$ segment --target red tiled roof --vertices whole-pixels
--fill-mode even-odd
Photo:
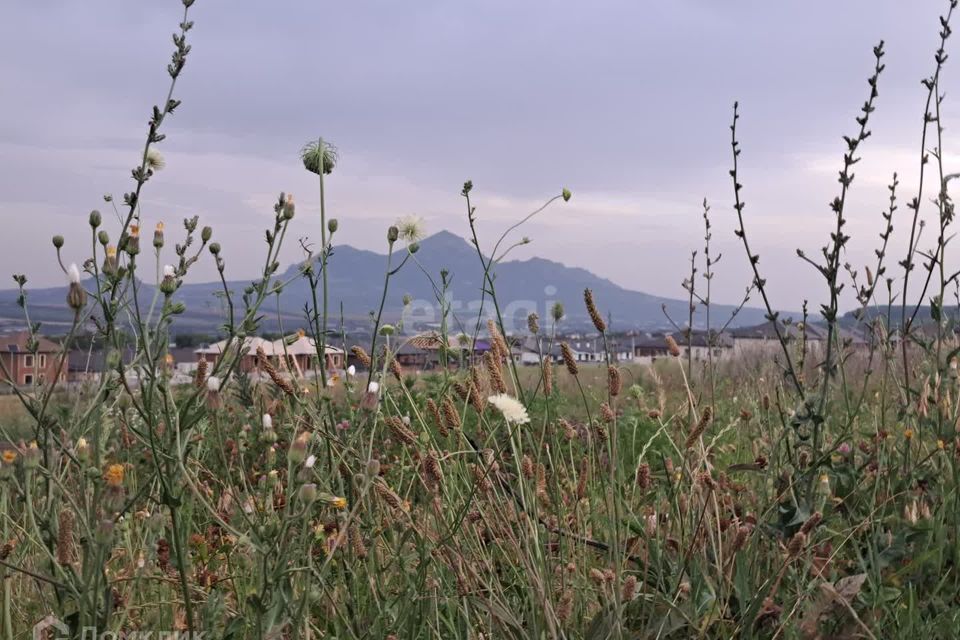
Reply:
[[[12,334],[0,335],[0,352],[15,352],[30,353],[26,346],[30,335],[26,330]],[[45,337],[37,336],[38,346],[38,352],[44,353],[59,352],[60,346]]]

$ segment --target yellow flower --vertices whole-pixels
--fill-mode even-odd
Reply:
[[[112,464],[107,467],[104,477],[107,484],[112,487],[118,487],[122,486],[124,480],[125,470],[124,466],[121,464]]]
[[[109,245],[106,250],[106,254],[108,258],[115,258],[117,254],[117,251],[115,246],[111,245]]]
[[[13,464],[16,460],[18,455],[16,451],[12,449],[5,449],[0,456],[3,462],[7,464]]]
[[[940,451],[945,449],[945,444],[944,440],[938,438],[937,443],[937,447]]]
[[[904,437],[908,440],[912,439],[912,438],[914,434],[913,430],[908,428],[909,429],[906,429],[904,433]]]
[[[332,502],[332,505],[336,508],[342,510],[346,508],[347,504],[347,500],[343,497],[335,497]]]

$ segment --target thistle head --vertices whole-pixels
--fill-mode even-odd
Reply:
[[[339,158],[338,153],[336,148],[323,140],[309,142],[302,148],[300,153],[303,164],[306,169],[311,172],[319,175],[322,167],[322,172],[327,175],[331,174]]]

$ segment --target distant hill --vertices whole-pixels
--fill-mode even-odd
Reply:
[[[662,307],[680,324],[687,320],[687,302],[628,290],[586,270],[539,258],[503,262],[495,267],[495,285],[505,321],[512,319],[517,328],[524,326],[527,315],[535,310],[544,318],[554,302],[563,302],[567,314],[563,327],[568,330],[589,326],[589,319],[583,305],[583,290],[591,287],[602,312],[609,315],[614,330],[668,328]],[[483,274],[474,245],[445,230],[421,241],[419,252],[391,280],[384,314],[392,321],[398,319],[406,294],[414,300],[412,320],[429,324],[432,305],[434,321],[439,321],[439,309],[432,286],[424,271],[439,284],[441,269],[448,270],[450,283],[448,298],[461,322],[475,320],[481,297]],[[330,260],[329,286],[332,318],[339,319],[341,302],[347,324],[362,324],[379,305],[387,256],[345,245],[335,247]],[[215,331],[223,321],[222,285],[218,282],[183,284],[175,297],[186,304],[188,310],[174,325],[181,332]],[[69,324],[70,314],[64,303],[66,287],[29,290],[28,300],[31,318],[49,325]],[[285,288],[281,298],[284,328],[304,327],[304,307],[311,298],[306,279],[297,278]],[[0,291],[0,320],[21,319],[14,290]],[[756,308],[743,308],[731,326],[743,326],[765,322],[764,312]],[[264,330],[277,329],[275,305],[271,302],[265,307]],[[728,305],[714,305],[713,317],[724,321],[734,308]],[[238,297],[250,281],[231,281],[227,284]],[[149,304],[154,287],[144,285],[141,296]],[[281,277],[285,279],[296,275],[300,265],[291,265]],[[401,247],[394,257],[396,266],[407,251]]]

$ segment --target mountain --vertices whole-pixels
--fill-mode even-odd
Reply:
[[[626,289],[583,269],[540,258],[502,262],[494,268],[494,285],[507,328],[525,328],[527,315],[534,311],[546,319],[554,302],[562,302],[567,313],[562,325],[565,330],[588,328],[590,322],[583,303],[583,289],[592,288],[598,305],[615,330],[668,328],[663,307],[678,324],[685,324],[689,308],[686,301],[664,298]],[[391,279],[383,313],[390,322],[399,319],[405,295],[413,299],[406,322],[424,325],[440,322],[440,308],[428,275],[439,285],[441,269],[449,273],[447,299],[460,322],[469,327],[480,306],[483,276],[475,245],[445,230],[420,242],[420,249]],[[345,245],[335,247],[329,261],[330,271],[328,280],[331,317],[338,324],[341,306],[348,326],[365,326],[370,313],[378,308],[382,292],[387,256]],[[174,325],[179,332],[214,332],[223,321],[222,285],[218,282],[184,284],[174,296],[186,304],[187,310]],[[299,265],[291,265],[279,278],[292,280],[284,289],[281,298],[283,327],[287,330],[306,325],[304,307],[312,300],[307,280],[298,276]],[[32,320],[45,322],[48,332],[55,333],[49,325],[68,325],[71,315],[65,304],[66,287],[29,290],[28,302]],[[23,317],[16,303],[16,290],[0,291],[0,321],[12,322]],[[730,326],[743,326],[765,322],[763,310],[745,307]],[[275,303],[271,298],[264,306],[264,330],[278,329]],[[735,307],[714,304],[712,315],[723,323]],[[391,265],[396,268],[408,252],[398,243]],[[229,287],[238,298],[250,281],[231,281]],[[148,307],[154,291],[152,286],[143,285],[140,300]],[[488,296],[483,309],[491,309]]]

